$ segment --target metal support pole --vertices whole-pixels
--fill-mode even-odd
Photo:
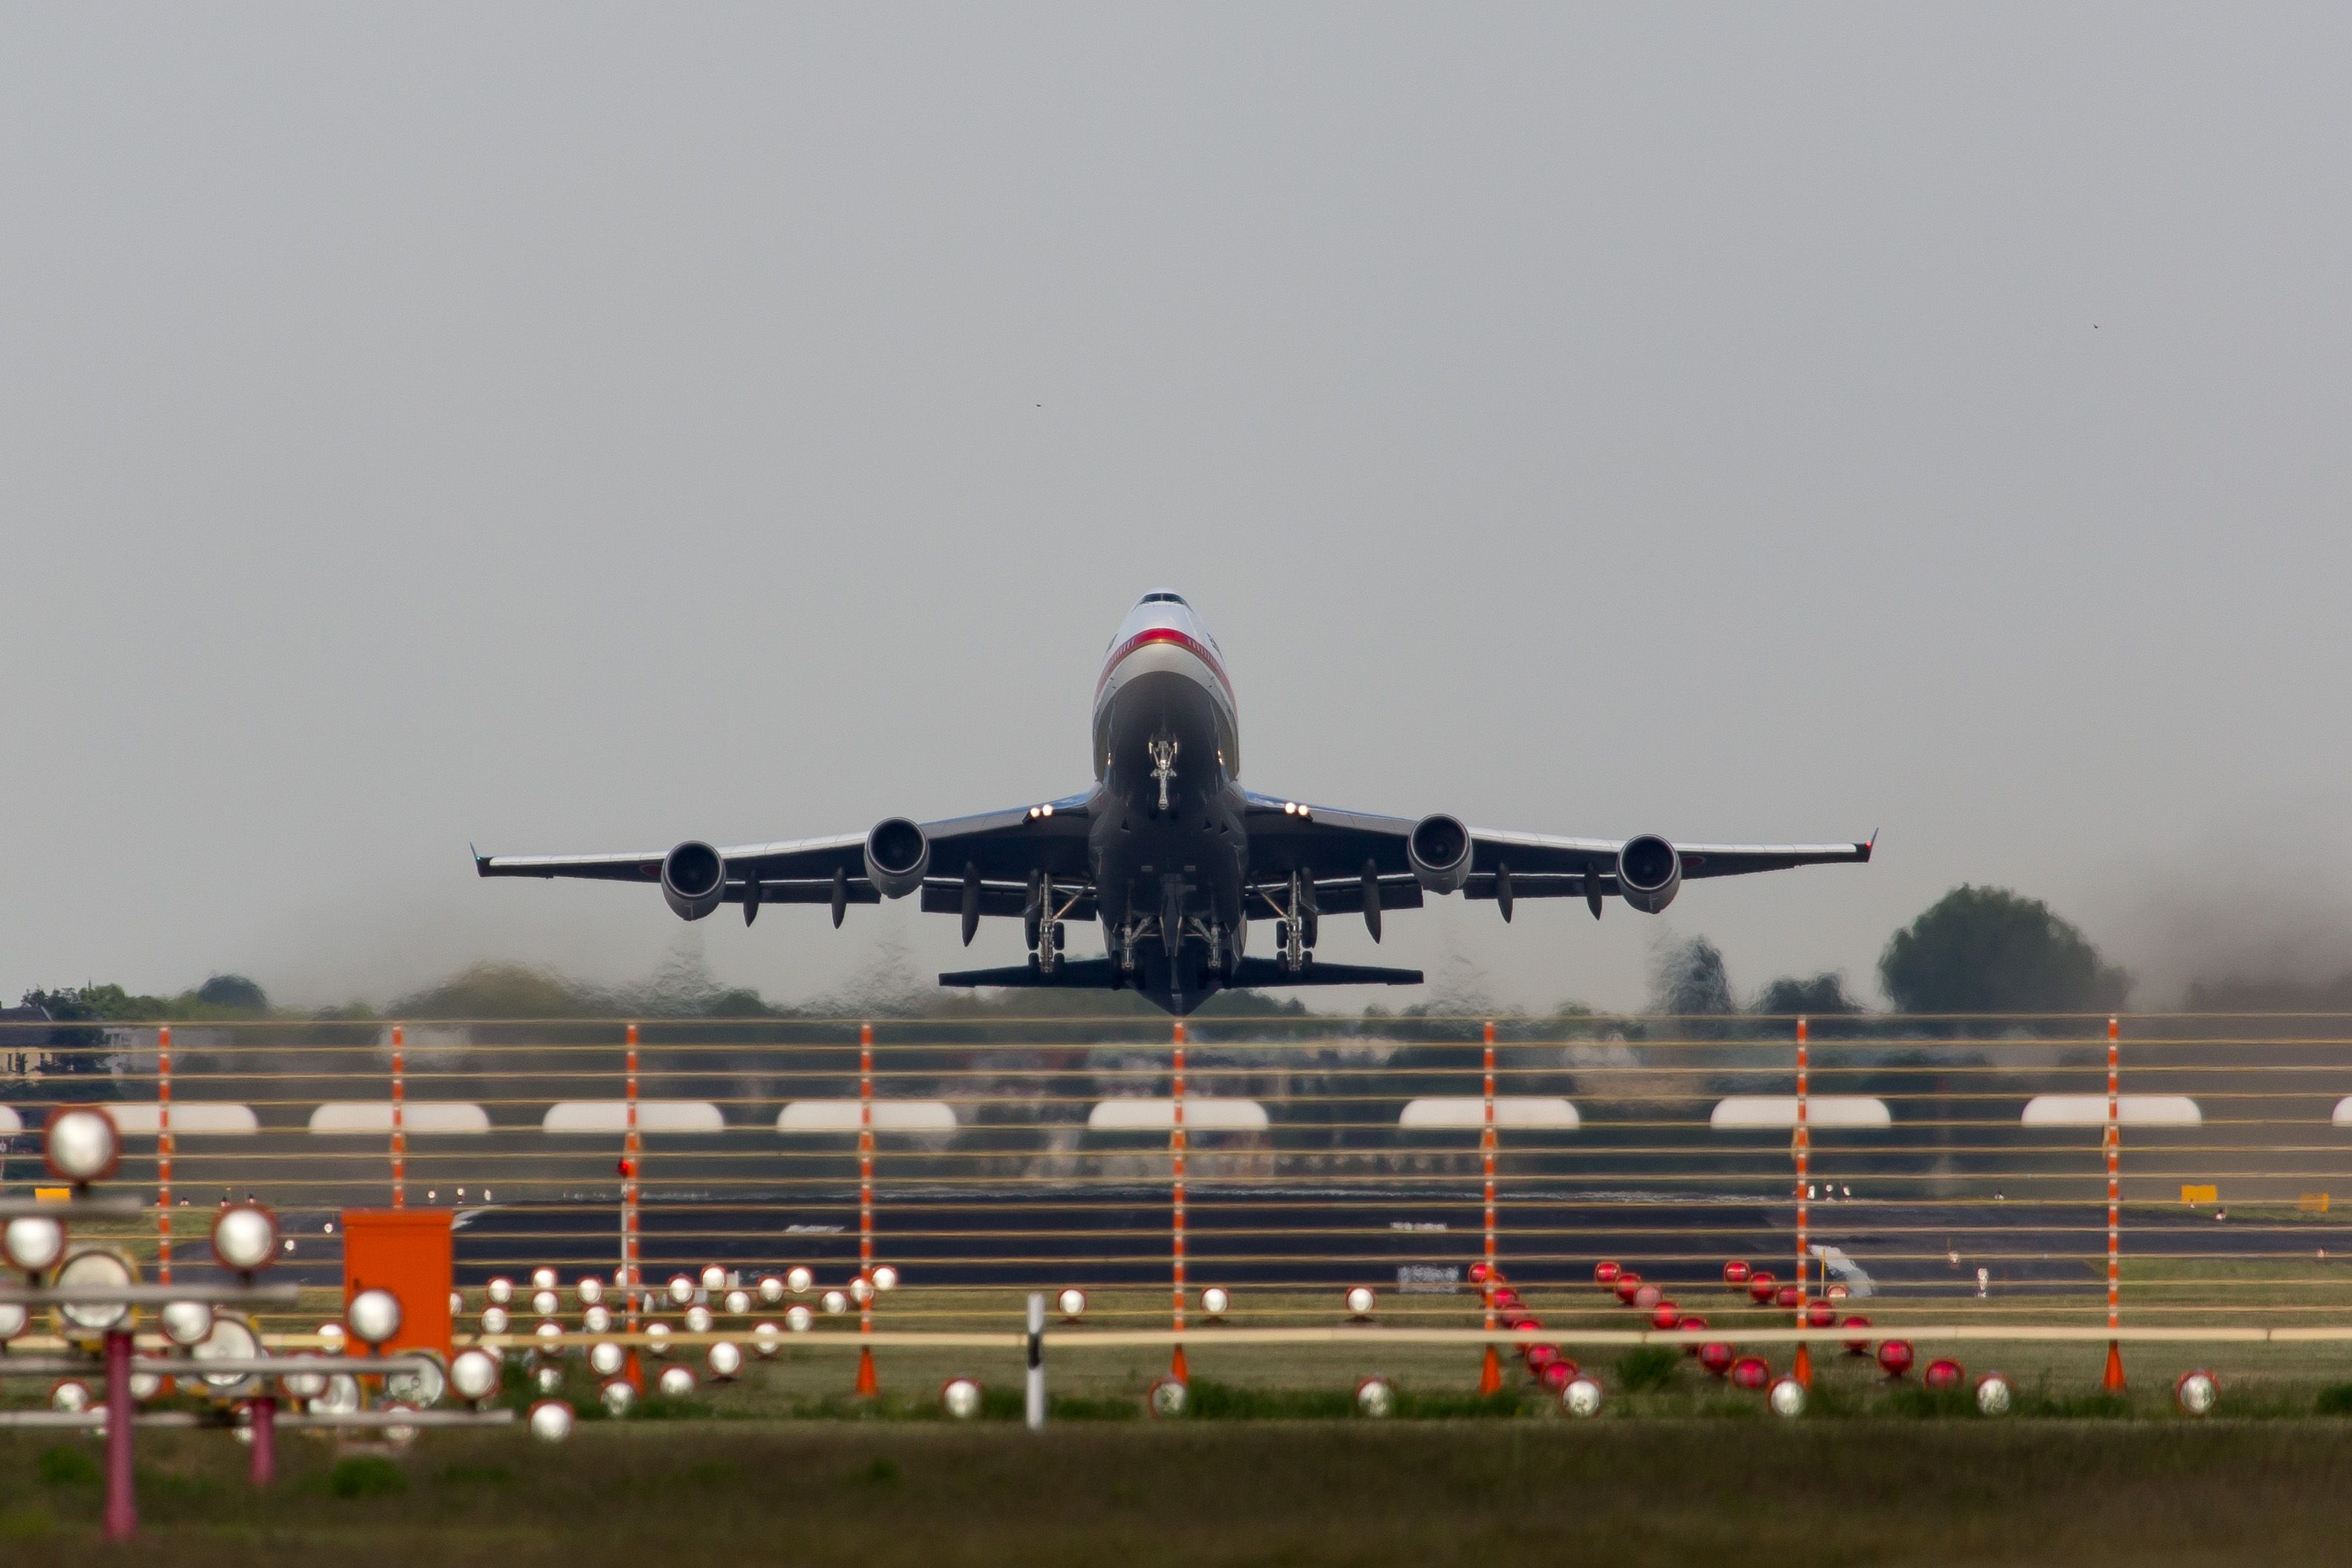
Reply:
[[[1481,1147],[1484,1173],[1484,1260],[1487,1272],[1481,1288],[1485,1305],[1484,1328],[1491,1335],[1498,1326],[1494,1303],[1497,1254],[1496,1188],[1496,1074],[1495,1026],[1490,1019],[1484,1025],[1484,1095]],[[1482,1397],[1501,1393],[1502,1378],[1498,1349],[1490,1340],[1484,1351],[1478,1389]]]
[[[1809,1022],[1801,1016],[1796,1022],[1796,1126],[1794,1137],[1796,1277],[1799,1299],[1796,1309],[1796,1327],[1805,1328],[1811,1290],[1811,1258],[1808,1246],[1810,1154],[1809,1095]],[[1810,1387],[1813,1374],[1808,1343],[1798,1341],[1792,1373],[1801,1385]]]
[[[133,1436],[134,1413],[130,1384],[132,1335],[127,1328],[107,1332],[104,1337],[107,1418],[105,1431],[106,1464],[103,1533],[108,1541],[127,1541],[137,1532],[138,1517],[134,1489]]]
[[[172,1184],[174,1147],[171,1123],[172,1090],[172,1030],[166,1024],[158,1030],[158,1079],[157,1276],[159,1283],[169,1284],[173,1279],[172,1248]]]
[[[2119,1030],[2117,1018],[2111,1016],[2108,1022],[2107,1080],[2107,1120],[2104,1141],[2107,1175],[2107,1325],[2111,1333],[2102,1384],[2109,1392],[2122,1392],[2126,1387],[2118,1339],[2114,1337],[2119,1327],[2119,1238],[2120,1235],[2119,1172],[2120,1137],[2119,1105]]]
[[[266,1394],[250,1401],[252,1448],[249,1478],[251,1486],[257,1489],[268,1488],[275,1482],[275,1461],[276,1399]]]
[[[625,1331],[633,1337],[638,1332],[641,1284],[639,1220],[641,1137],[639,1128],[639,1026],[634,1022],[627,1025],[625,1067],[625,1138],[622,1168],[622,1267]],[[639,1349],[633,1342],[626,1352],[625,1373],[631,1385],[641,1393],[645,1384]]]
[[[858,1139],[860,1228],[858,1277],[865,1286],[860,1310],[860,1335],[869,1338],[873,1331],[873,1235],[874,1231],[873,1186],[874,1149],[872,1081],[873,1063],[873,1028],[868,1023],[860,1028],[860,1130]],[[862,1343],[855,1388],[858,1397],[875,1397],[879,1390],[870,1343]]]
[[[1032,1292],[1027,1298],[1026,1324],[1025,1423],[1030,1431],[1042,1430],[1045,1424],[1047,1406],[1046,1387],[1043,1349],[1044,1340],[1045,1297],[1042,1292]]]
[[[391,1122],[390,1149],[392,1177],[392,1205],[394,1209],[404,1207],[405,1133],[404,1129],[404,1032],[402,1026],[395,1024],[392,1030],[391,1073]]]
[[[1173,1024],[1171,1115],[1172,1205],[1171,1212],[1172,1262],[1171,1329],[1180,1337],[1184,1332],[1186,1280],[1185,1234],[1185,1183],[1187,1142],[1185,1126],[1185,1025],[1180,1020]],[[1174,1342],[1171,1376],[1179,1383],[1189,1383],[1189,1369],[1181,1337]]]

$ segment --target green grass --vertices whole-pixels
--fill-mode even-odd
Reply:
[[[1066,1424],[1035,1436],[1000,1425],[694,1423],[583,1426],[569,1444],[548,1448],[515,1432],[428,1432],[404,1458],[343,1458],[326,1441],[288,1441],[277,1488],[258,1495],[244,1485],[245,1449],[217,1433],[142,1433],[142,1538],[102,1560],[128,1564],[430,1563],[435,1568],[791,1560],[938,1568],[1343,1563],[1483,1563],[1606,1556],[1612,1564],[1750,1561],[1768,1555],[1829,1564],[1880,1563],[2221,1564],[2255,1560],[2335,1561],[2352,1513],[2339,1480],[2352,1458],[2352,1423],[1830,1420],[1790,1423],[1528,1419],[1505,1421],[1225,1420]],[[0,1540],[37,1543],[39,1562],[97,1561],[98,1489],[44,1471],[52,1441],[0,1434]]]

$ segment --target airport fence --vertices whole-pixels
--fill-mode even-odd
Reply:
[[[2352,1346],[2352,1268],[2337,1202],[2352,1198],[2352,1017],[2328,1015],[1798,1018],[1517,1017],[1041,1017],[534,1019],[393,1022],[274,1018],[191,1026],[0,1026],[0,1194],[40,1188],[37,1133],[53,1106],[102,1103],[127,1138],[120,1182],[152,1200],[127,1237],[159,1279],[211,1278],[206,1211],[250,1196],[278,1210],[293,1276],[325,1287],[339,1278],[344,1211],[404,1206],[451,1210],[467,1332],[522,1338],[541,1315],[580,1333],[579,1277],[621,1285],[622,1331],[711,1340],[773,1322],[807,1348],[1017,1348],[1028,1294],[1068,1305],[1066,1340],[1172,1362],[1212,1346],[1264,1382],[1369,1343],[1475,1367],[1481,1343],[1695,1347],[1706,1332],[1768,1347],[1895,1334],[2037,1344],[2254,1346],[2271,1367],[2334,1370]],[[567,1284],[560,1311],[482,1318],[492,1286],[545,1268]],[[264,1324],[296,1338],[311,1327],[301,1309]]]

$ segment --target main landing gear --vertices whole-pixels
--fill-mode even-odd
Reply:
[[[1024,929],[1032,966],[1046,976],[1055,973],[1062,965],[1066,940],[1065,919],[1083,897],[1084,888],[1070,890],[1066,899],[1061,899],[1053,879],[1047,876],[1035,881],[1024,915]]]
[[[1298,975],[1310,970],[1320,921],[1314,902],[1314,884],[1311,873],[1293,872],[1286,888],[1259,888],[1255,889],[1276,917],[1276,963],[1286,974]]]

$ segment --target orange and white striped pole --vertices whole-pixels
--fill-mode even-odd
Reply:
[[[632,1337],[638,1331],[640,1272],[639,1187],[642,1146],[639,1124],[639,1027],[635,1022],[627,1024],[625,1070],[625,1139],[622,1169],[622,1269],[625,1330]],[[625,1375],[631,1385],[642,1393],[644,1379],[639,1350],[633,1342],[625,1352]]]
[[[2110,1334],[2102,1386],[2109,1392],[2122,1392],[2126,1386],[2117,1335],[2119,1326],[2119,1240],[2120,1229],[2119,1175],[2120,1131],[2119,1110],[2119,1021],[2112,1016],[2108,1022],[2107,1087],[2108,1104],[2105,1144],[2107,1175],[2107,1323]]]
[[[1172,1274],[1171,1328],[1179,1337],[1184,1332],[1186,1280],[1185,1214],[1186,1131],[1185,1127],[1185,1026],[1180,1019],[1173,1024],[1171,1146],[1172,1165]],[[1171,1376],[1180,1384],[1190,1382],[1185,1350],[1181,1337],[1174,1343]]]
[[[1799,1286],[1795,1325],[1800,1329],[1806,1328],[1811,1288],[1811,1261],[1809,1248],[1809,1185],[1810,1160],[1809,1089],[1809,1025],[1804,1016],[1796,1020],[1796,1127],[1794,1135],[1796,1279]],[[1809,1343],[1800,1339],[1795,1351],[1793,1374],[1801,1385],[1810,1387],[1812,1374]]]
[[[1496,1330],[1496,1315],[1494,1306],[1497,1254],[1496,1192],[1496,1072],[1495,1026],[1491,1019],[1484,1025],[1484,1095],[1481,1144],[1484,1173],[1484,1258],[1486,1272],[1481,1289],[1485,1304],[1484,1327],[1490,1335]],[[1485,1347],[1478,1387],[1481,1396],[1499,1394],[1503,1385],[1498,1348],[1491,1342]]]
[[[405,1133],[404,1129],[404,1033],[402,1026],[395,1024],[392,1031],[391,1131],[390,1149],[392,1173],[392,1206],[396,1209],[404,1207]]]
[[[158,1030],[158,1281],[169,1285],[172,1281],[172,1180],[174,1148],[171,1122],[172,1086],[172,1030],[166,1024]]]
[[[874,1150],[872,1082],[873,1060],[873,1029],[869,1023],[860,1029],[860,1130],[858,1142],[860,1208],[859,1279],[863,1284],[860,1325],[861,1337],[873,1333],[873,1164]],[[855,1393],[860,1397],[874,1397],[879,1391],[870,1343],[861,1344]]]

